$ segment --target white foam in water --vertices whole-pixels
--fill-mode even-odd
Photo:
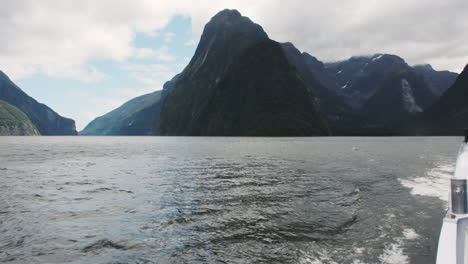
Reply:
[[[325,260],[327,264],[328,263],[333,264],[339,264],[335,262],[330,260],[331,259],[327,257],[323,258],[321,257],[317,259],[316,257],[315,259],[312,257],[305,257],[301,259],[300,258],[299,263],[304,264],[323,264]]]
[[[409,264],[409,257],[404,254],[404,243],[408,241],[418,239],[420,236],[414,229],[410,228],[405,228],[402,232],[402,236],[396,239],[394,243],[389,244],[385,246],[383,253],[379,257],[379,264]],[[317,249],[314,256],[303,251],[301,251],[303,258],[299,260],[299,263],[310,264],[338,264],[330,258],[330,254],[324,249]],[[357,247],[353,250],[357,258],[358,259],[353,260],[352,264],[368,264],[360,260],[366,248]]]
[[[418,239],[420,237],[419,234],[416,233],[414,229],[410,228],[407,228],[403,230],[403,234],[405,239],[407,240],[411,240]]]
[[[382,264],[406,264],[410,262],[408,256],[403,253],[403,245],[405,241],[412,240],[419,238],[419,234],[416,233],[414,229],[410,228],[405,228],[403,231],[403,237],[398,238],[395,243],[390,244],[385,247],[383,254],[379,256],[379,258]]]
[[[420,177],[408,180],[400,179],[399,180],[402,185],[411,189],[411,194],[424,196],[437,197],[444,201],[448,201],[448,197],[450,185],[450,179],[453,174],[454,168],[454,163],[444,163],[428,171],[424,177]]]
[[[399,243],[395,243],[388,245],[390,246],[385,247],[384,252],[379,258],[382,264],[404,264],[409,263],[408,260],[408,256],[407,256],[403,254],[403,250],[401,246],[401,242],[397,242]]]
[[[325,263],[330,264],[338,264],[331,259],[330,254],[329,252],[322,248],[320,249],[317,248],[317,251],[314,253],[319,256],[314,256],[303,251],[300,252],[304,255],[303,256],[300,260],[299,258],[299,263],[304,264],[321,264]]]

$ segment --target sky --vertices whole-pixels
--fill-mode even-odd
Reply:
[[[225,8],[236,9],[264,28],[270,38],[280,42],[291,42],[302,51],[308,52],[323,61],[334,61],[346,59],[352,56],[379,53],[387,53],[399,55],[411,65],[429,63],[436,69],[460,72],[468,61],[468,0],[462,0],[269,0],[238,0],[198,1],[176,0],[169,1],[157,0],[2,0],[0,12],[0,68],[23,90],[38,101],[46,104],[60,114],[75,119],[78,131],[96,117],[105,114],[136,96],[162,89],[162,85],[185,67],[193,55],[204,26],[214,14]]]

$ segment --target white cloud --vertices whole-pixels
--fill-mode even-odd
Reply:
[[[176,4],[170,5],[150,0],[123,1],[103,0],[98,1],[90,0],[75,1],[71,0],[57,1],[53,0],[7,0],[2,2],[2,7],[0,11],[0,68],[7,72],[13,79],[25,78],[35,73],[44,73],[51,77],[82,80],[95,80],[99,74],[95,71],[90,71],[87,65],[90,61],[101,60],[123,61],[134,54],[133,42],[136,32],[141,32],[153,36],[168,23],[172,16],[179,12]]]
[[[99,0],[60,0],[3,0],[0,12],[0,68],[14,79],[21,79],[37,73],[44,73],[51,77],[92,81],[97,81],[103,78],[102,74],[88,66],[91,61],[101,60],[122,61],[135,55],[134,39],[137,31],[154,37],[165,27],[174,15],[182,15],[191,17],[194,36],[197,41],[205,24],[215,13],[225,8],[235,8],[262,26],[272,39],[283,42],[291,41],[299,48],[327,61],[347,58],[353,54],[392,53],[402,56],[411,64],[427,62],[433,64],[435,68],[461,71],[468,59],[468,36],[465,31],[468,26],[468,0],[338,0],[334,1],[322,0],[293,0],[289,1],[269,0],[248,1],[244,0],[195,1],[183,0],[164,1],[160,0]],[[174,37],[170,34],[161,36],[168,41]]]
[[[151,64],[144,64],[128,63],[123,65],[122,69],[128,72],[129,76],[143,83],[143,84],[152,86],[156,90],[160,90],[165,82],[171,79],[178,73],[182,71],[185,66],[187,61],[184,58],[180,63],[166,64],[159,63]]]
[[[169,48],[168,46],[163,46],[157,49],[145,48],[137,48],[135,51],[135,55],[133,55],[137,58],[150,58],[166,62],[171,62],[176,60],[176,57],[170,53]]]
[[[193,39],[191,39],[183,44],[186,46],[193,46],[197,45],[197,41]]]
[[[164,34],[164,42],[168,43],[173,41],[173,40],[176,35],[176,34],[172,32],[168,32]]]
[[[89,91],[85,91],[76,89],[67,89],[64,94],[68,97],[73,98],[80,101],[85,105],[92,106],[87,108],[79,108],[67,111],[63,111],[60,113],[64,116],[73,118],[75,120],[75,124],[78,131],[82,130],[86,125],[97,117],[103,115],[111,110],[116,108],[120,106],[130,98],[133,97],[125,96],[120,96],[119,94],[115,94],[111,97],[104,95],[97,95]]]

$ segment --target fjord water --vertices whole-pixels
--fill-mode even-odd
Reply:
[[[13,263],[341,263],[434,263],[439,232],[448,194],[448,180],[453,170],[460,139],[456,137],[368,138],[267,138],[141,137],[0,137],[0,262]]]

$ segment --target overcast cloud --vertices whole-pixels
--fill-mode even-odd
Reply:
[[[3,0],[0,12],[0,69],[5,71],[14,79],[25,78],[39,72],[52,77],[95,82],[107,77],[87,64],[94,60],[122,61],[133,56],[154,56],[171,60],[171,54],[164,54],[164,50],[139,50],[132,45],[136,32],[155,36],[175,15],[189,16],[192,20],[192,29],[197,43],[205,23],[217,12],[225,8],[235,8],[262,26],[272,39],[282,42],[290,41],[303,51],[307,51],[321,60],[328,61],[344,59],[354,55],[389,53],[400,55],[410,64],[430,63],[437,69],[445,69],[460,72],[468,61],[468,0],[292,0],[288,1],[256,0],[214,1],[112,0]],[[171,45],[172,35],[166,34],[167,45]]]

